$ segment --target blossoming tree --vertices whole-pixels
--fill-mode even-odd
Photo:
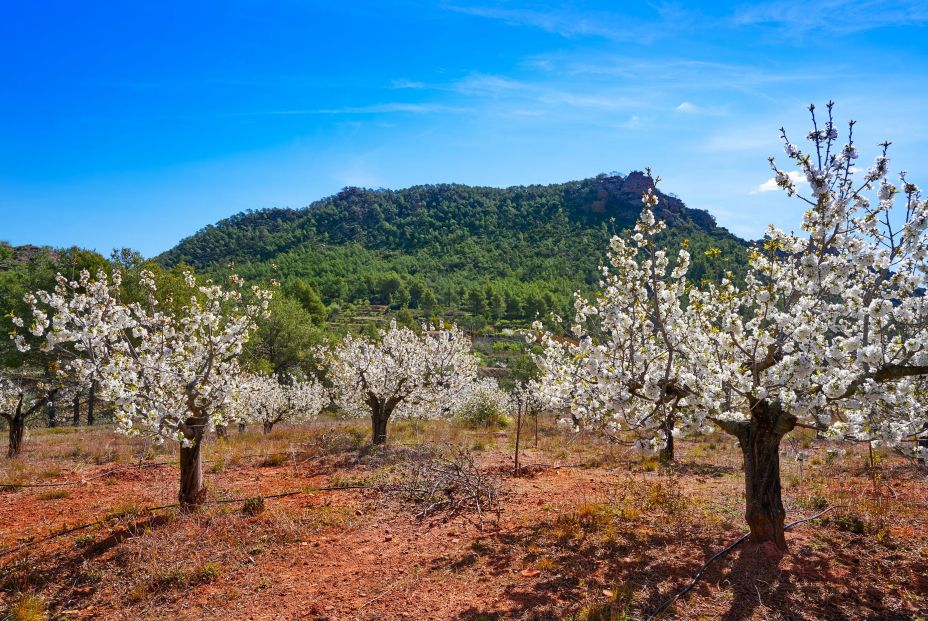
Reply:
[[[535,360],[549,380],[541,385],[546,397],[554,406],[568,409],[576,425],[609,431],[614,430],[634,431],[647,441],[660,445],[661,461],[671,461],[674,455],[674,435],[686,420],[679,415],[681,407],[693,405],[698,397],[679,388],[693,382],[681,350],[688,336],[687,318],[682,301],[686,290],[689,253],[682,247],[672,267],[666,251],[657,247],[656,237],[665,227],[651,211],[659,200],[651,187],[642,197],[644,208],[630,240],[615,236],[611,239],[608,265],[602,267],[601,291],[592,301],[577,295],[575,320],[572,326],[573,340],[542,333],[545,354]]]
[[[886,142],[868,171],[857,170],[858,151],[853,140],[854,123],[850,122],[847,143],[840,145],[829,102],[827,119],[820,128],[813,108],[809,152],[801,150],[781,131],[786,153],[806,179],[811,192],[804,196],[789,175],[770,160],[778,185],[807,204],[801,236],[770,228],[762,248],[752,250],[745,286],[739,290],[730,279],[691,293],[689,310],[698,340],[692,340],[690,357],[700,390],[712,407],[711,420],[739,439],[744,458],[748,521],[754,541],[771,541],[785,549],[778,449],[784,435],[799,425],[854,439],[893,444],[926,428],[925,408],[916,380],[928,372],[928,301],[924,296],[928,251],[928,205],[902,172],[899,185],[890,182]]]
[[[0,376],[0,416],[7,421],[9,439],[7,457],[12,458],[17,456],[21,453],[27,420],[50,403],[55,397],[57,389],[53,387],[48,387],[43,382],[27,381],[22,379]]]
[[[121,298],[122,277],[118,271],[110,278],[101,270],[94,279],[85,270],[77,281],[70,281],[59,275],[56,290],[27,296],[33,318],[28,330],[35,336],[44,338],[44,348],[77,355],[65,360],[65,370],[87,382],[96,381],[104,398],[114,404],[118,428],[126,434],[150,433],[160,440],[174,440],[180,444],[180,504],[186,510],[205,501],[200,454],[202,439],[209,428],[225,421],[226,405],[240,375],[237,359],[255,324],[255,319],[266,311],[270,293],[254,287],[248,292],[240,278],[233,276],[228,289],[209,282],[201,286],[190,272],[185,273],[185,287],[190,299],[182,304],[165,304],[179,309],[165,312],[160,308],[154,274],[141,270],[139,283],[147,298],[144,303],[124,303]],[[20,347],[29,347],[20,334],[13,337]]]
[[[744,287],[736,286],[732,277],[704,286],[685,285],[688,302],[664,337],[642,341],[641,352],[665,362],[673,353],[681,369],[653,380],[645,398],[673,398],[677,414],[690,429],[711,422],[738,439],[744,458],[746,513],[752,540],[786,548],[779,465],[779,446],[783,437],[798,425],[857,440],[895,443],[926,431],[924,393],[917,388],[928,371],[928,301],[925,297],[928,249],[928,203],[902,172],[898,186],[889,180],[887,143],[871,168],[860,174],[855,164],[858,158],[851,122],[847,143],[840,146],[829,103],[827,120],[820,128],[814,113],[808,153],[791,143],[783,132],[786,153],[807,180],[811,193],[805,197],[790,176],[771,159],[776,181],[790,196],[797,196],[809,206],[802,221],[802,234],[788,234],[771,227],[762,246],[752,250]],[[620,376],[626,365],[618,337],[598,356],[605,361],[606,371],[596,369],[596,379],[615,376],[632,398],[619,401],[619,411],[634,411],[639,385],[633,376]],[[642,296],[633,289],[607,287],[594,306],[599,313],[631,314],[616,309],[633,309]],[[628,319],[616,323],[620,337],[641,338]],[[686,273],[666,277],[663,296],[673,295],[673,283]],[[646,227],[653,217],[647,204],[641,218]],[[565,373],[557,366],[548,381]],[[553,360],[566,360],[562,352],[554,351]]]
[[[476,377],[477,361],[472,352],[471,342],[459,328],[440,329],[424,326],[422,335],[404,327],[397,327],[395,321],[374,340],[349,335],[337,346],[332,354],[330,366],[336,401],[348,413],[360,416],[370,415],[372,424],[372,443],[385,444],[387,437],[387,424],[391,417],[426,418],[435,417],[447,410],[441,403],[455,401],[456,395]]]
[[[292,378],[282,381],[271,375],[255,374],[243,379],[241,388],[237,395],[237,419],[261,423],[264,433],[272,432],[274,425],[285,420],[294,422],[314,419],[328,402],[328,396],[323,386],[315,379],[305,380]]]

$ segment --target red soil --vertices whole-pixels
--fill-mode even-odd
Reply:
[[[239,504],[213,505],[192,516],[167,512],[131,515],[134,509],[174,502],[177,474],[173,466],[121,471],[67,489],[67,498],[49,498],[49,487],[0,492],[0,546],[5,547],[123,510],[128,516],[0,556],[0,596],[9,607],[25,592],[40,595],[55,619],[459,619],[514,619],[609,618],[608,603],[615,618],[643,618],[687,582],[709,556],[741,535],[741,477],[735,466],[698,467],[684,456],[685,467],[672,476],[629,470],[628,466],[543,468],[518,478],[500,474],[505,492],[500,520],[485,518],[482,531],[473,516],[434,515],[421,520],[407,500],[374,489],[309,492],[266,502],[268,510],[257,516],[242,515]],[[695,589],[663,616],[668,619],[920,619],[928,609],[928,496],[924,476],[899,465],[884,468],[884,481],[876,484],[852,468],[822,467],[785,495],[791,519],[816,512],[804,507],[812,490],[830,502],[843,500],[852,505],[788,532],[788,555],[746,544],[710,568]],[[322,458],[275,467],[258,467],[255,458],[207,475],[211,498],[239,498],[324,486],[337,477],[370,477],[372,465],[341,465],[338,459]],[[491,451],[480,457],[483,468],[507,470],[509,455]],[[523,461],[552,463],[551,456],[528,450]],[[108,465],[81,468],[80,475],[86,478],[114,468]],[[74,478],[74,473],[64,472],[50,481]]]

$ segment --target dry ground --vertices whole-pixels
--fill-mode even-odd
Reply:
[[[522,459],[530,465],[521,477],[510,476],[512,439],[508,434],[468,430],[432,422],[417,433],[410,424],[394,424],[391,449],[375,453],[366,447],[364,425],[332,422],[280,429],[268,437],[251,433],[208,444],[205,469],[211,500],[225,500],[301,490],[243,512],[243,502],[212,504],[192,515],[142,509],[174,503],[178,476],[171,448],[153,446],[100,429],[35,430],[21,459],[0,464],[0,482],[38,484],[80,481],[77,485],[0,489],[0,548],[7,549],[97,519],[96,525],[5,553],[0,559],[0,619],[217,619],[459,619],[644,619],[719,550],[744,532],[740,456],[731,439],[721,434],[681,446],[679,464],[673,471],[660,471],[651,457],[543,425],[539,447],[530,438]],[[878,451],[877,469],[869,469],[866,447],[845,445],[846,455],[828,455],[830,445],[803,435],[783,448],[783,480],[789,521],[838,505],[821,519],[801,525],[787,534],[791,552],[783,557],[745,544],[710,568],[696,588],[661,617],[668,619],[928,619],[928,485],[924,474],[900,457]],[[397,479],[405,461],[417,454],[416,444],[467,446],[482,470],[495,473],[504,494],[499,515],[419,515],[421,507],[380,485]],[[793,456],[806,447],[812,459],[800,466]]]

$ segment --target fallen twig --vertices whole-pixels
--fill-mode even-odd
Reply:
[[[439,511],[446,511],[453,514],[476,513],[479,525],[482,529],[484,514],[489,511],[495,512],[498,518],[500,510],[499,503],[500,491],[498,481],[494,476],[479,469],[474,462],[472,455],[465,450],[455,449],[448,458],[431,451],[426,451],[408,464],[402,481],[384,488],[405,495],[420,506],[417,517],[422,518]]]

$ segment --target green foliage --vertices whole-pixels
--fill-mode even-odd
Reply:
[[[297,301],[303,308],[311,319],[313,323],[320,324],[327,318],[328,311],[317,291],[311,284],[297,279],[292,279],[283,287],[283,294]]]
[[[248,344],[249,358],[255,368],[278,374],[293,374],[299,371],[309,374],[316,373],[313,351],[325,342],[325,332],[303,302],[287,295],[286,290],[275,292],[269,307],[270,316],[259,321],[258,330]]]
[[[489,399],[478,396],[472,399],[462,406],[460,410],[456,413],[457,418],[470,427],[499,428],[507,426],[509,421],[505,413],[501,411],[497,405]]]
[[[242,513],[247,516],[255,516],[264,512],[265,508],[265,503],[263,497],[258,496],[258,497],[249,498],[245,500],[242,509]]]
[[[109,266],[105,258],[97,253],[77,248],[55,249],[44,247],[26,246],[12,247],[0,242],[0,366],[45,368],[51,359],[36,348],[25,354],[17,351],[8,336],[15,328],[11,321],[13,316],[28,317],[28,308],[22,297],[27,293],[42,289],[49,290],[55,287],[55,275],[60,272],[69,279],[77,278],[83,268],[93,272]],[[17,332],[28,334],[25,329]]]
[[[842,515],[837,515],[825,520],[824,523],[832,523],[837,526],[838,529],[853,533],[854,534],[863,534],[865,531],[865,526],[864,522],[859,516],[852,514],[844,514]]]
[[[553,313],[566,318],[571,312],[574,290],[591,291],[599,277],[598,270],[612,233],[630,228],[640,212],[640,195],[648,180],[638,172],[627,176],[602,176],[577,182],[498,189],[451,184],[419,186],[397,191],[348,188],[305,209],[275,209],[246,212],[207,227],[157,259],[167,266],[186,263],[215,275],[226,271],[231,260],[240,274],[252,280],[268,282],[279,274],[303,284],[283,287],[289,296],[304,301],[296,287],[310,287],[332,309],[344,310],[354,303],[416,309],[429,316],[439,311],[469,313],[474,328],[505,319],[524,322]],[[673,249],[687,243],[692,256],[692,278],[719,279],[726,271],[739,271],[745,263],[745,243],[718,226],[707,212],[689,209],[677,198],[663,194],[656,214],[668,222],[664,243]],[[316,317],[320,303],[312,301],[305,309]]]
[[[430,288],[427,287],[423,289],[418,301],[418,307],[427,314],[432,314],[438,311],[440,307],[439,304],[438,299],[434,291]]]

